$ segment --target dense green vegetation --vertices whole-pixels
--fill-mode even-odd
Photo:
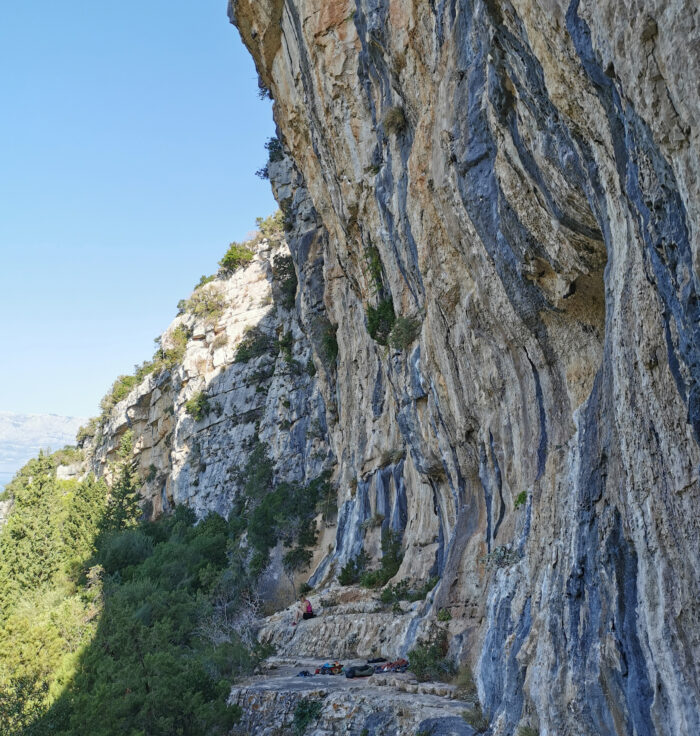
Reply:
[[[282,239],[284,228],[284,216],[280,208],[276,212],[266,218],[259,217],[255,220],[257,228],[262,238]]]
[[[219,264],[223,271],[232,273],[250,262],[254,256],[253,250],[244,244],[232,242]]]
[[[357,583],[368,588],[376,588],[384,586],[398,571],[403,559],[403,551],[400,537],[392,528],[383,531],[381,541],[382,555],[379,568],[372,570],[366,569],[370,559],[363,549],[358,556],[348,561],[339,573],[338,582],[342,585],[349,585]],[[397,601],[401,598],[393,598],[390,592],[387,602],[393,600]]]
[[[181,306],[184,312],[189,313],[211,325],[215,323],[223,314],[229,303],[222,291],[215,286],[204,289],[199,288],[194,291],[191,297],[183,302]]]
[[[382,263],[380,255],[376,246],[369,246],[365,248],[364,253],[366,264],[373,283],[377,290],[381,289],[383,284],[382,275]]]
[[[358,583],[369,561],[369,557],[363,549],[356,557],[351,559],[342,567],[338,577],[339,584],[344,586]]]
[[[436,628],[429,634],[428,638],[418,643],[407,655],[410,662],[410,669],[419,681],[451,681],[457,673],[457,668],[454,662],[448,655],[449,648],[447,632],[444,628]]]
[[[393,106],[387,110],[383,118],[384,131],[388,134],[399,136],[407,127],[407,120],[403,108],[399,106]]]
[[[190,415],[198,422],[210,413],[211,409],[210,403],[206,394],[204,391],[199,391],[188,400],[185,404],[186,412]]]
[[[307,728],[320,716],[322,709],[322,705],[320,701],[303,698],[297,704],[294,712],[292,725],[295,736],[303,736],[306,732]]]
[[[314,517],[321,511],[326,519],[336,513],[336,494],[329,481],[329,473],[324,473],[307,484],[293,483],[273,484],[272,464],[263,443],[258,442],[253,448],[243,473],[245,479],[243,496],[239,498],[232,514],[236,519],[240,533],[247,529],[247,542],[252,553],[249,568],[253,575],[259,574],[268,564],[271,550],[281,541],[288,550],[283,557],[284,567],[290,575],[307,567],[311,559],[311,548],[316,544],[317,532]]]
[[[127,432],[122,439],[112,490],[91,478],[81,483],[56,480],[57,456],[42,456],[29,462],[7,488],[15,503],[0,540],[0,734],[110,735],[115,734],[225,734],[239,713],[225,704],[233,679],[252,669],[260,653],[243,644],[245,633],[236,622],[237,611],[247,599],[254,582],[239,542],[246,521],[233,516],[229,522],[214,514],[196,525],[193,513],[179,506],[173,515],[154,522],[144,521],[138,501],[137,481],[131,461],[133,436]]]
[[[403,551],[400,537],[393,529],[389,528],[383,532],[381,541],[382,555],[379,569],[366,571],[361,576],[359,581],[362,586],[370,588],[382,587],[392,578],[396,575],[403,559]]]
[[[410,318],[402,317],[397,317],[387,339],[390,345],[393,349],[406,350],[416,339],[420,332],[421,325],[419,321]]]
[[[366,311],[367,321],[367,328],[371,337],[379,343],[385,345],[394,325],[395,319],[395,314],[391,298],[380,301],[376,307],[368,306]]]
[[[273,276],[279,287],[280,297],[280,305],[286,309],[292,309],[294,305],[298,281],[292,258],[286,254],[275,257],[272,267]],[[281,219],[281,210],[278,213]]]
[[[271,352],[275,344],[275,340],[262,331],[255,327],[249,329],[237,347],[233,362],[240,363],[246,362]]]
[[[403,580],[393,585],[388,586],[383,589],[380,598],[381,602],[388,604],[393,603],[397,603],[404,600],[411,602],[425,599],[429,593],[439,581],[439,577],[430,577],[424,584],[419,587],[410,587],[408,580]]]
[[[168,734],[223,734],[229,731],[239,712],[225,705],[232,681],[253,668],[261,653],[241,621],[249,619],[257,578],[268,565],[271,550],[282,541],[282,565],[291,578],[309,565],[317,534],[314,518],[321,510],[326,517],[335,513],[335,494],[325,474],[308,484],[275,484],[265,446],[257,443],[246,467],[242,498],[227,521],[215,514],[197,523],[192,513],[179,506],[171,516],[148,522],[139,497],[140,483],[133,464],[133,433],[129,430],[123,435],[117,461],[110,469],[111,487],[91,476],[82,481],[58,481],[55,467],[82,459],[82,451],[71,447],[30,461],[9,485],[5,496],[13,500],[13,510],[0,535],[0,734],[77,736],[121,733],[137,736]],[[119,376],[101,403],[102,414],[80,430],[78,440],[99,439],[115,406],[149,375],[176,369],[183,359],[192,331],[181,323],[158,339],[154,357],[135,367],[132,375]],[[227,305],[212,278],[203,276],[190,298],[180,303],[181,311],[212,322]],[[273,262],[273,274],[282,307],[292,308],[298,283],[291,258],[282,255]],[[234,357],[239,362],[276,352],[277,340],[254,329],[243,340]],[[233,243],[220,263],[224,271],[233,271],[252,259],[253,250]],[[259,238],[283,238],[284,214],[279,211],[266,219],[258,218]],[[197,420],[213,409],[202,391],[187,402],[186,410]],[[279,347],[292,364],[292,334],[282,335]],[[159,470],[152,464],[144,478],[153,482]],[[225,345],[225,333],[215,339]]]

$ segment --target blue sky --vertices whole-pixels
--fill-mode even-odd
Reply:
[[[100,0],[33,0],[29,2],[0,2],[0,90],[3,112],[0,118],[0,345],[0,411],[90,416],[98,413],[98,402],[118,374],[132,372],[134,364],[152,356],[154,338],[171,322],[178,299],[186,297],[202,274],[213,272],[231,240],[241,240],[254,226],[254,219],[277,209],[268,184],[253,174],[265,161],[264,141],[274,133],[270,102],[258,100],[255,67],[226,16],[226,0],[123,0],[117,3]]]

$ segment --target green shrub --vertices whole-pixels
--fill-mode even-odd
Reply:
[[[211,409],[210,403],[205,392],[203,391],[199,391],[190,399],[185,404],[186,412],[190,415],[197,421],[201,420],[210,413]]]
[[[359,582],[363,587],[374,588],[385,585],[390,579],[396,575],[403,559],[403,554],[400,537],[393,529],[387,529],[382,535],[382,552],[381,565],[378,570],[368,571],[362,574]]]
[[[141,531],[136,529],[128,529],[108,539],[101,556],[102,563],[106,573],[112,574],[127,567],[140,564],[153,554],[153,541]]]
[[[124,399],[137,384],[137,380],[135,376],[120,375],[114,382],[108,394],[103,397],[100,403],[103,414],[108,414],[114,407],[118,403]]]
[[[395,320],[395,315],[392,301],[390,298],[381,301],[376,307],[368,306],[366,311],[367,321],[367,328],[370,336],[380,344],[386,345],[388,337],[393,327]]]
[[[338,580],[339,584],[345,586],[357,583],[365,569],[369,559],[365,551],[363,549],[357,557],[348,561],[341,570],[338,576]]]
[[[374,284],[377,289],[381,289],[382,285],[382,261],[378,250],[375,245],[366,247],[364,252],[365,258],[370,275]]]
[[[83,451],[76,447],[67,445],[62,449],[54,453],[53,454],[53,458],[57,465],[70,465],[82,461],[84,456]]]
[[[527,492],[523,491],[519,493],[514,502],[514,509],[517,509],[526,504],[527,498]]]
[[[456,673],[455,663],[447,656],[448,650],[447,632],[442,629],[432,631],[428,639],[422,641],[407,654],[410,664],[410,669],[419,681],[423,682],[431,680],[448,681],[452,679]]]
[[[291,331],[284,334],[279,340],[278,344],[281,351],[287,363],[291,363],[293,359],[292,348],[293,350],[293,336]]]
[[[321,335],[321,356],[323,361],[326,366],[331,366],[335,364],[338,356],[339,349],[336,335],[337,327],[329,323]]]
[[[280,201],[280,206],[283,216],[283,221],[284,231],[287,232],[291,231],[294,225],[294,220],[293,199],[291,196]]]
[[[386,111],[383,119],[384,129],[387,134],[398,136],[400,134],[407,128],[407,120],[403,108],[399,106],[393,106]]]
[[[222,332],[216,336],[212,343],[212,347],[216,350],[225,347],[228,343],[228,336],[226,332]]]
[[[201,275],[199,282],[195,285],[194,290],[196,290],[205,285],[215,280],[216,276],[215,274],[209,276],[205,275]]]
[[[518,731],[518,736],[539,736],[539,732],[536,728],[529,726],[521,726]]]
[[[310,565],[313,555],[312,551],[301,546],[295,546],[283,555],[283,568],[289,573],[297,572],[305,569]]]
[[[404,600],[412,602],[425,599],[428,594],[435,586],[439,581],[439,577],[430,577],[423,585],[418,588],[410,588],[407,580],[400,581],[394,585],[389,586],[383,589],[381,594],[380,599],[384,604],[395,603]]]
[[[216,322],[222,315],[229,303],[221,290],[217,288],[197,289],[185,303],[185,310],[194,316],[199,319],[203,319],[210,324]]]
[[[268,454],[266,445],[258,440],[253,447],[248,457],[243,475],[245,479],[243,490],[246,497],[254,499],[260,499],[272,491],[272,483],[274,475],[272,462]]]
[[[284,157],[284,151],[281,141],[276,137],[272,137],[265,143],[265,147],[268,152],[270,162],[274,162],[281,161]]]
[[[58,481],[55,476],[56,458],[43,455],[25,465],[9,485],[15,504],[0,537],[0,732],[4,734],[92,734],[99,736],[115,733],[184,734],[191,736],[226,736],[240,716],[240,708],[226,706],[234,679],[253,670],[261,651],[245,648],[232,621],[250,582],[234,547],[228,556],[229,526],[215,514],[195,525],[195,514],[182,506],[155,522],[142,521],[138,501],[138,482],[127,452],[114,469],[114,485],[109,491],[103,481]]]
[[[274,238],[281,239],[284,231],[284,217],[282,212],[279,208],[276,212],[266,218],[259,217],[255,220],[257,228],[263,238]],[[287,256],[281,256],[282,259]]]
[[[283,308],[290,309],[294,306],[296,293],[298,282],[294,266],[293,259],[287,255],[280,255],[274,259],[272,267],[273,278],[278,282],[281,296],[280,303]],[[282,211],[278,211],[280,215]]]
[[[452,618],[450,611],[445,608],[440,608],[437,614],[437,620],[441,622],[449,622]]]
[[[254,253],[250,248],[243,244],[232,242],[224,256],[219,262],[220,267],[226,272],[232,273],[238,269],[248,264],[254,258]]]
[[[294,712],[292,725],[296,736],[303,736],[308,726],[318,719],[322,710],[322,704],[318,701],[305,698],[299,701],[296,706]]]
[[[256,327],[249,329],[237,347],[233,362],[239,363],[246,362],[270,352],[274,344],[273,339]]]
[[[418,320],[402,317],[398,317],[395,321],[388,338],[389,343],[394,349],[405,350],[415,341],[420,332],[421,325]]]
[[[155,340],[158,346],[153,358],[155,365],[155,369],[158,373],[164,370],[172,370],[181,363],[184,356],[191,333],[185,325],[179,324],[170,332],[160,337]],[[165,338],[165,345],[162,339]]]
[[[256,566],[261,571],[267,563],[269,551],[280,541],[293,548],[285,556],[285,567],[290,571],[301,569],[311,560],[311,552],[305,548],[313,547],[316,543],[317,533],[313,519],[322,508],[326,495],[330,492],[329,473],[325,472],[306,484],[292,483],[280,483],[275,486],[273,468],[265,444],[257,442],[250,454],[243,473],[245,478],[243,507],[239,514],[247,518],[248,544],[257,554]]]
[[[99,419],[95,417],[90,419],[86,425],[80,427],[77,432],[76,438],[76,442],[82,445],[86,440],[91,439],[98,433],[99,427]]]

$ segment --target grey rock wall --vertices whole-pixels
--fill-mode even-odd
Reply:
[[[366,522],[376,516],[402,535],[406,555],[398,577],[442,576],[433,607],[450,609],[453,645],[476,671],[481,701],[496,733],[513,734],[521,723],[538,722],[541,734],[688,734],[700,732],[700,623],[699,616],[700,314],[698,262],[698,91],[700,12],[695,3],[454,0],[236,0],[229,11],[275,99],[275,117],[289,160],[271,168],[272,183],[294,222],[288,241],[300,274],[299,321],[320,362],[319,325],[337,325],[338,363],[319,372],[331,449],[338,461],[339,513],[335,558],[340,565],[363,547],[379,557],[379,530]],[[396,314],[420,323],[419,333],[400,350],[383,345],[368,335],[368,310],[390,301]]]
[[[150,375],[113,409],[99,436],[88,449],[93,471],[110,479],[123,435],[130,430],[134,436],[133,456],[142,482],[141,495],[151,503],[154,516],[172,509],[176,504],[188,505],[201,517],[212,511],[228,517],[246,479],[246,467],[252,454],[264,448],[274,471],[274,482],[308,482],[335,465],[326,440],[326,414],[324,400],[319,392],[312,352],[291,300],[281,292],[281,281],[275,277],[276,259],[290,256],[285,242],[262,240],[251,263],[230,276],[222,275],[199,289],[219,294],[226,306],[214,319],[187,310],[176,318],[160,339],[165,348],[169,347],[177,330],[185,327],[189,336],[182,361],[171,370]],[[262,354],[245,362],[235,360],[239,346],[252,334],[261,335],[268,343]],[[209,406],[200,419],[187,411],[187,402],[202,392]],[[288,352],[280,347],[286,339]]]

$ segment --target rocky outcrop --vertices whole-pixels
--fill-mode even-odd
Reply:
[[[213,510],[227,516],[245,479],[245,469],[253,451],[265,452],[274,466],[276,481],[309,481],[332,465],[325,438],[325,408],[314,378],[316,371],[309,346],[293,309],[293,285],[291,295],[282,293],[284,284],[275,270],[278,259],[290,258],[286,244],[262,239],[250,264],[230,275],[224,274],[200,287],[160,339],[162,348],[167,351],[177,339],[183,341],[181,358],[168,370],[154,371],[113,408],[89,452],[94,472],[109,477],[125,432],[134,433],[133,453],[143,485],[141,491],[156,516],[180,503],[192,507],[200,517]],[[241,343],[252,343],[250,357],[240,355]],[[200,411],[187,404],[198,396],[203,403]]]
[[[234,0],[229,11],[275,100],[275,119],[288,157],[270,165],[270,179],[293,227],[287,237],[299,274],[299,323],[318,357],[330,328],[338,344],[337,364],[318,372],[332,452],[338,461],[339,517],[334,558],[337,567],[364,549],[378,558],[381,530],[393,529],[403,540],[404,558],[397,578],[442,578],[425,620],[439,607],[450,610],[453,647],[475,670],[481,702],[496,734],[513,734],[520,724],[538,722],[541,734],[686,734],[700,732],[700,632],[699,591],[700,339],[698,99],[700,10],[689,1],[618,3],[463,0]],[[333,570],[327,561],[315,582]]]
[[[347,680],[341,676],[318,677],[304,680],[295,679],[291,674],[273,676],[266,674],[234,688],[229,702],[242,708],[243,717],[232,735],[282,736],[289,734],[300,702],[318,703],[318,712],[303,732],[311,736],[379,734],[412,734],[429,733],[435,736],[472,736],[476,733],[461,716],[471,704],[420,691],[426,689],[415,683],[406,683],[401,690],[392,686],[378,685],[374,676],[366,680]]]
[[[333,470],[335,462],[326,439],[326,408],[318,386],[317,371],[325,368],[315,359],[294,307],[296,276],[286,243],[279,233],[270,239],[259,236],[245,246],[255,251],[252,260],[232,273],[223,270],[212,280],[198,287],[181,305],[180,313],[160,338],[160,352],[169,359],[159,363],[157,355],[152,369],[123,399],[101,417],[97,434],[84,442],[86,458],[81,473],[89,469],[110,483],[124,458],[124,440],[131,437],[127,459],[133,462],[145,511],[154,518],[180,504],[192,508],[200,519],[212,511],[228,517],[237,501],[246,498],[244,488],[252,467],[269,466],[272,472],[263,493],[282,483],[306,484]],[[302,568],[297,575],[286,574],[282,566],[283,546],[277,545],[259,588],[265,605],[286,605],[295,594],[294,581],[309,578]],[[328,557],[328,547],[334,536],[332,519],[320,520],[319,545],[311,560],[312,569]],[[75,472],[75,468],[59,467],[59,473]]]

